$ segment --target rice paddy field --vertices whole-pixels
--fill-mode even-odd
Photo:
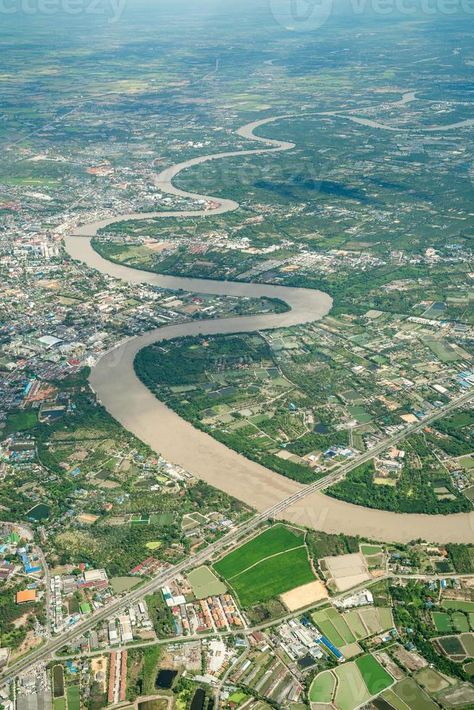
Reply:
[[[450,685],[448,680],[435,670],[427,667],[418,672],[415,677],[417,682],[430,693],[435,693],[445,689]]]
[[[461,633],[466,633],[474,629],[474,615],[470,614],[469,616],[462,612],[455,612],[451,614],[440,612],[433,612],[432,617],[436,630],[442,634]]]
[[[251,540],[230,553],[214,565],[214,567],[218,574],[226,578],[230,578],[238,574],[247,569],[252,565],[272,555],[286,551],[304,545],[304,539],[302,535],[282,525],[276,525],[266,530]]]
[[[310,687],[309,697],[311,702],[326,703],[331,703],[336,685],[336,679],[334,675],[331,671],[324,671],[317,676]]]
[[[412,678],[406,678],[398,683],[392,688],[394,695],[404,703],[403,707],[407,708],[410,710],[436,710],[438,707]]]
[[[230,553],[213,566],[216,571],[234,591],[243,606],[247,607],[267,601],[295,588],[311,582],[316,579],[308,558],[308,552],[303,535],[282,525],[276,525]]]
[[[474,633],[463,633],[456,635],[452,635],[441,637],[436,639],[436,643],[445,655],[456,661],[462,661],[468,658],[474,658]]]
[[[366,654],[355,661],[341,665],[330,671],[324,671],[315,677],[309,691],[309,696],[312,703],[321,703],[332,704],[338,710],[353,710],[388,688],[393,684],[394,680],[371,654]]]
[[[377,695],[389,687],[394,682],[391,676],[371,654],[367,654],[355,660],[355,664],[359,670],[366,686],[371,696]]]
[[[443,600],[442,605],[443,608],[449,610],[464,611],[462,612],[474,613],[474,602],[458,600]]]
[[[390,608],[377,608],[367,607],[342,614],[337,610],[333,608],[323,609],[312,614],[313,621],[318,628],[331,642],[335,646],[343,651],[345,646],[392,628],[394,624]]]

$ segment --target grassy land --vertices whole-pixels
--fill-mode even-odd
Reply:
[[[457,600],[444,600],[442,603],[442,607],[446,609],[453,610],[470,612],[474,612],[474,602],[465,601]]]
[[[144,696],[153,694],[156,690],[155,684],[158,665],[160,657],[160,646],[152,646],[144,650],[143,667],[143,692]]]
[[[324,671],[318,675],[317,675],[310,687],[309,696],[311,702],[326,703],[330,703],[332,700],[336,682],[334,675],[329,671]]]
[[[303,545],[304,543],[303,537],[283,525],[276,525],[262,533],[247,543],[227,555],[221,560],[214,565],[215,570],[224,578],[229,579],[249,568],[252,565],[272,555]]]
[[[408,678],[396,684],[393,689],[396,696],[405,702],[407,706],[412,710],[434,710],[438,707],[416,683],[413,679]]]
[[[80,710],[80,687],[78,683],[74,685],[69,685],[67,688],[67,700],[68,710]]]
[[[380,693],[387,688],[393,683],[393,679],[374,657],[371,654],[367,654],[356,660],[355,662],[363,678],[368,690],[371,695],[375,695]]]
[[[238,596],[243,606],[250,606],[259,602],[264,602],[283,593],[314,580],[315,576],[309,563],[306,546],[297,549],[288,551],[276,556],[265,559],[249,569],[232,578],[229,582]]]
[[[36,413],[32,411],[21,411],[10,413],[6,421],[6,426],[3,434],[6,436],[12,433],[17,432],[26,431],[35,427],[38,422]]]

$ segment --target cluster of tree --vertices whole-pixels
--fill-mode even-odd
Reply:
[[[372,461],[360,466],[348,474],[345,479],[327,490],[328,494],[341,500],[367,507],[404,513],[447,514],[470,511],[473,507],[468,499],[458,494],[454,500],[438,500],[433,488],[424,470],[406,467],[395,486],[379,485],[374,483],[374,470]],[[443,479],[442,483],[451,491],[451,482]]]
[[[158,592],[146,597],[146,601],[150,618],[152,622],[158,638],[165,638],[175,634],[175,629],[173,617],[171,611],[165,602],[161,592]]]
[[[474,545],[462,544],[448,544],[446,547],[451,561],[457,573],[464,574],[470,574],[474,573]]]
[[[0,590],[0,646],[16,648],[19,647],[25,638],[28,630],[34,627],[35,618],[37,617],[41,620],[45,619],[44,611],[39,604],[32,603],[19,606],[16,602],[16,593],[20,591],[25,587],[21,584],[4,587]],[[16,628],[13,622],[28,612],[26,623]]]
[[[272,360],[272,354],[266,342],[261,338],[243,335],[219,336],[205,339],[201,337],[187,337],[168,343],[165,348],[158,345],[152,345],[142,350],[138,353],[134,364],[137,375],[147,384],[163,387],[168,386],[193,385],[207,380],[206,371],[214,370],[219,366],[231,367],[248,362],[258,362],[263,359]]]
[[[340,534],[335,535],[322,532],[317,532],[309,531],[306,537],[306,540],[311,558],[315,561],[328,556],[342,555],[346,554],[359,552],[359,538]]]
[[[390,591],[393,601],[394,620],[397,628],[403,632],[416,647],[419,652],[425,659],[442,673],[462,679],[467,681],[467,675],[463,669],[462,664],[457,663],[438,653],[430,639],[440,634],[427,622],[426,608],[428,603],[432,603],[431,593],[425,586],[415,581],[409,581],[405,587],[399,586],[391,586]]]

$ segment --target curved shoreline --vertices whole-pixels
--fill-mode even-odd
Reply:
[[[295,144],[255,136],[253,132],[256,128],[289,116],[280,116],[253,122],[239,129],[238,135],[267,145],[253,150],[234,151],[195,158],[166,169],[155,178],[155,183],[163,192],[217,204],[216,209],[122,215],[87,224],[75,230],[75,234],[65,238],[65,247],[70,256],[108,275],[133,283],[145,283],[166,288],[233,296],[280,298],[292,308],[285,313],[202,321],[164,327],[124,341],[103,356],[91,371],[90,382],[98,397],[110,414],[126,428],[165,457],[200,478],[262,512],[301,490],[305,487],[238,454],[184,420],[154,396],[136,376],[133,365],[136,354],[146,345],[189,335],[245,332],[301,324],[319,319],[330,311],[332,300],[329,295],[315,290],[270,285],[185,278],[160,275],[109,262],[92,249],[91,239],[101,228],[124,220],[178,217],[202,217],[225,213],[238,207],[235,201],[185,192],[175,187],[171,182],[181,170],[209,161],[223,158],[290,150]],[[286,509],[280,516],[286,520],[330,533],[346,533],[380,540],[406,542],[419,538],[440,542],[465,542],[473,539],[474,513],[447,516],[399,514],[356,506],[313,492]]]

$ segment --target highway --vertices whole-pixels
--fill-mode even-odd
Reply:
[[[95,627],[98,623],[118,614],[127,606],[138,601],[173,581],[177,576],[211,560],[217,553],[247,537],[262,523],[275,517],[293,504],[317,491],[321,491],[341,480],[352,470],[382,452],[388,447],[397,444],[407,437],[419,431],[436,420],[463,406],[473,399],[474,391],[470,390],[464,394],[426,416],[423,420],[405,427],[394,435],[383,440],[370,450],[352,459],[330,474],[284,499],[265,511],[253,516],[223,537],[202,550],[160,573],[140,587],[113,601],[67,631],[48,641],[25,657],[20,659],[0,674],[0,682],[7,682],[40,661],[47,661],[66,644],[78,638]]]
[[[122,609],[172,581],[178,575],[206,562],[249,535],[266,520],[275,518],[295,504],[341,480],[351,471],[393,445],[470,401],[474,395],[471,390],[431,413],[421,421],[405,427],[395,434],[381,441],[369,451],[351,459],[331,473],[310,485],[301,487],[255,515],[206,548],[165,570],[138,588],[115,600],[66,632],[46,641],[42,646],[14,663],[0,674],[0,680],[4,682],[12,679],[38,662],[48,660],[66,644],[78,638],[109,617],[119,614]],[[91,266],[102,265],[104,273],[136,283],[146,282],[169,288],[183,288],[197,292],[259,297],[263,296],[280,297],[292,307],[288,313],[237,319],[239,332],[308,322],[324,315],[329,311],[331,304],[330,296],[312,290],[232,282],[225,282],[158,276],[108,262],[94,254],[95,262],[86,262]],[[182,191],[172,184],[173,179],[183,170],[210,160],[290,150],[295,146],[291,143],[257,137],[253,131],[284,116],[258,120],[239,129],[239,136],[267,145],[254,150],[236,151],[199,157],[164,170],[155,179],[155,185],[168,194],[216,204],[214,210],[129,214],[105,219],[84,225],[76,230],[76,236],[65,240],[66,248],[71,257],[82,260],[86,251],[91,259],[94,250],[85,248],[99,229],[126,219],[140,219],[221,215],[238,207],[235,201]],[[126,403],[119,402],[121,412],[127,412],[135,404],[139,413],[144,413],[143,392],[134,400],[124,377],[118,377],[116,366],[124,356],[124,348],[130,347],[130,364],[140,348],[163,337],[162,329],[135,338],[106,355],[102,361],[102,371],[108,370],[114,396],[122,392]],[[178,437],[179,449],[191,450],[193,466],[183,466],[195,473],[200,448],[190,445],[193,428],[182,429],[187,438]],[[207,321],[206,332],[215,332],[219,326],[230,331],[235,325],[230,318],[225,322]],[[271,480],[274,489],[289,483],[285,478],[273,476]],[[160,433],[160,450],[167,443],[162,428],[158,427],[155,420],[152,428]],[[203,329],[203,323],[185,325],[190,331],[194,326],[199,334]],[[133,432],[132,427],[117,414],[115,418]],[[205,467],[210,466],[211,458],[204,458]],[[176,463],[176,456],[165,456]],[[255,463],[250,472],[255,477]],[[94,371],[97,377],[100,361]],[[183,440],[188,441],[188,446],[182,447]],[[145,442],[146,437],[134,432]],[[168,337],[176,337],[174,330]],[[91,385],[97,384],[93,376]],[[250,477],[251,485],[256,480]],[[117,387],[118,380],[123,387]],[[85,246],[79,247],[81,240]]]

